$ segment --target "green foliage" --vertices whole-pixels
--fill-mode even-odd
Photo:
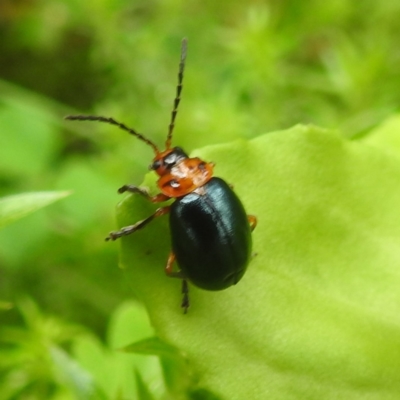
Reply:
[[[123,398],[135,399],[140,392],[140,398],[151,398],[153,392],[159,398],[165,389],[162,380],[162,375],[159,361],[156,357],[152,357],[127,353],[120,350],[132,341],[141,340],[146,337],[154,335],[154,332],[150,325],[147,314],[143,308],[136,303],[130,302],[121,305],[113,314],[108,329],[106,345],[102,344],[94,335],[84,335],[76,339],[73,346],[73,353],[78,361],[86,370],[90,372],[98,386],[107,399],[117,399],[119,394]]]
[[[108,329],[108,339],[106,344],[102,344],[96,337],[79,327],[68,325],[57,318],[43,315],[31,300],[25,299],[16,307],[23,318],[23,326],[8,326],[0,328],[0,350],[3,356],[0,363],[1,389],[0,399],[19,398],[45,398],[50,400],[64,398],[85,399],[115,399],[120,392],[124,398],[135,398],[139,392],[143,399],[151,398],[153,392],[159,399],[164,390],[160,366],[157,358],[124,353],[118,350],[130,340],[137,340],[154,334],[144,309],[136,303],[132,302],[123,303],[113,314]]]
[[[93,383],[91,377],[79,367],[77,363],[65,352],[61,346],[66,344],[79,330],[75,327],[71,326],[56,318],[42,315],[34,303],[28,299],[24,299],[18,304],[18,308],[23,318],[23,325],[17,325],[1,326],[0,331],[0,347],[2,355],[0,364],[1,384],[1,399],[28,398],[36,398],[57,399],[65,393],[71,391],[75,393],[77,399],[89,399],[93,389]]]
[[[41,399],[112,398],[197,399],[236,398],[245,387],[245,376],[256,369],[251,381],[271,367],[251,389],[264,388],[270,377],[266,393],[255,393],[255,398],[305,398],[307,393],[334,395],[333,383],[339,397],[395,399],[396,384],[389,380],[398,372],[396,358],[396,295],[397,182],[394,178],[399,152],[399,117],[400,87],[398,55],[400,5],[396,0],[354,2],[237,1],[228,2],[96,0],[88,3],[71,0],[0,1],[0,198],[11,199],[18,220],[0,229],[0,399],[28,398]],[[233,184],[250,212],[257,214],[260,224],[254,235],[256,256],[241,284],[223,293],[207,293],[192,288],[192,308],[186,317],[179,313],[179,282],[165,278],[162,270],[168,253],[167,217],[125,241],[123,257],[126,274],[117,269],[117,244],[102,241],[115,226],[114,206],[119,200],[116,189],[124,183],[140,184],[152,155],[150,149],[120,130],[104,124],[64,122],[65,114],[90,113],[116,117],[161,145],[165,139],[175,90],[180,42],[185,35],[189,42],[183,94],[174,134],[174,143],[216,162],[218,174]],[[153,206],[128,196],[117,210],[124,223],[132,223],[152,212]],[[44,197],[15,202],[18,193],[67,193],[71,195],[20,218],[29,209],[38,208]],[[338,135],[302,127],[261,137],[264,132],[284,130],[300,122],[338,130]],[[136,294],[147,303],[154,329],[136,302],[127,302]],[[223,380],[230,369],[235,380],[229,388]],[[227,307],[227,299],[248,314]],[[148,175],[145,182],[154,189],[154,179]],[[227,146],[205,146],[239,141]],[[382,390],[386,378],[387,392]]]
[[[19,219],[35,211],[69,195],[69,192],[39,192],[35,193],[30,193],[8,196],[0,199],[0,228]]]

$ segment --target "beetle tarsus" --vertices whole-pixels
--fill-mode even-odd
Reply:
[[[258,220],[257,222],[257,217],[256,217],[253,215],[247,215],[247,216],[250,226],[251,231],[252,231],[256,228],[257,224]]]
[[[149,197],[149,193],[147,189],[138,187],[133,185],[125,184],[127,185],[124,185],[118,189],[118,193],[121,194],[125,192],[136,193],[140,194],[146,197]]]
[[[108,235],[105,239],[105,241],[111,241],[109,240],[113,241],[117,239],[114,237],[114,232],[110,232],[109,237]]]
[[[118,189],[118,193],[121,194],[125,192],[131,192],[129,193],[139,194],[144,197],[149,201],[153,203],[165,202],[166,201],[170,199],[171,198],[162,193],[157,194],[153,196],[151,196],[147,188],[138,187],[133,185],[125,184],[127,185],[124,185]]]
[[[183,296],[181,306],[183,309],[184,314],[186,314],[190,305],[189,298],[189,289],[188,284],[186,279],[183,279],[182,282],[182,292]]]
[[[128,235],[134,232],[138,229],[137,225],[145,221],[141,221],[137,224],[133,225],[121,228],[121,229],[117,231],[113,231],[109,233],[105,240],[108,241],[114,241],[120,238],[120,237]]]

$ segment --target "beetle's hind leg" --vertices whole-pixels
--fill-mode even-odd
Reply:
[[[113,241],[123,236],[126,236],[135,232],[138,230],[143,228],[155,218],[166,214],[170,211],[170,206],[165,206],[167,207],[158,208],[155,212],[154,214],[143,220],[136,223],[136,224],[124,227],[117,231],[110,232],[109,236],[104,240],[108,241],[111,240]]]
[[[183,296],[181,304],[184,314],[186,314],[188,309],[190,305],[189,296],[189,288],[187,280],[185,276],[182,272],[183,271],[173,271],[173,265],[176,259],[175,253],[171,252],[170,252],[165,269],[166,275],[169,277],[182,279],[182,294]]]

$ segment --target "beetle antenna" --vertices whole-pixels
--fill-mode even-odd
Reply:
[[[103,116],[80,115],[70,115],[65,117],[66,120],[92,121],[97,121],[107,123],[118,126],[120,129],[124,130],[140,139],[153,148],[154,152],[157,154],[159,153],[159,149],[157,147],[153,142],[134,130],[128,127],[124,124],[117,121],[112,118],[102,117]]]
[[[183,86],[182,82],[183,82],[185,63],[187,52],[187,42],[188,42],[187,38],[183,38],[182,42],[178,76],[178,84],[176,90],[176,95],[174,101],[173,110],[171,114],[171,121],[169,125],[169,129],[166,142],[166,149],[169,149],[171,145],[172,136],[179,104],[181,99],[181,94]]]

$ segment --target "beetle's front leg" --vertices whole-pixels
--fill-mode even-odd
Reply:
[[[166,201],[170,199],[171,198],[162,193],[160,193],[154,196],[151,196],[146,188],[143,188],[132,185],[128,185],[124,185],[118,189],[118,193],[123,194],[121,193],[127,192],[139,194],[144,197],[148,200],[154,203],[156,203]]]
[[[117,231],[110,232],[109,236],[105,239],[106,241],[111,240],[115,240],[123,236],[126,236],[135,232],[138,230],[143,228],[155,218],[166,214],[170,211],[170,207],[166,205],[166,207],[159,208],[155,211],[156,212],[144,220],[137,222],[136,224],[124,227]]]
[[[175,254],[171,251],[169,255],[165,269],[166,275],[169,277],[182,279],[182,293],[183,297],[182,299],[181,306],[184,310],[184,314],[186,314],[190,304],[189,299],[189,289],[188,285],[187,280],[182,271],[173,271],[173,265],[176,260],[176,258]]]

